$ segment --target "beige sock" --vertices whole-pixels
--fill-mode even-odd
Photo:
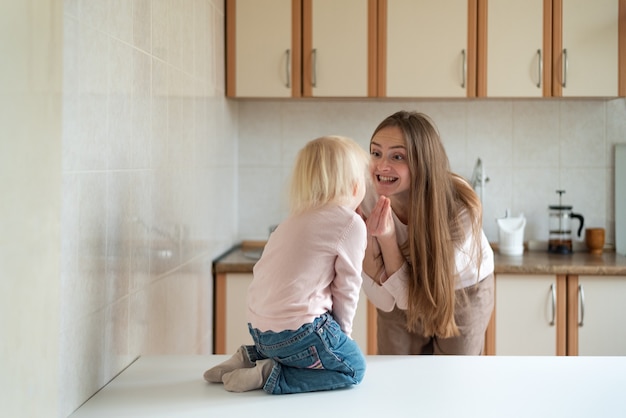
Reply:
[[[274,365],[273,359],[266,359],[257,361],[255,368],[238,369],[223,375],[224,388],[228,391],[233,392],[245,392],[262,388],[269,377]]]
[[[231,358],[206,371],[203,376],[207,382],[216,383],[221,383],[224,374],[237,369],[246,368],[252,368],[256,365],[249,360],[244,346],[241,346]]]

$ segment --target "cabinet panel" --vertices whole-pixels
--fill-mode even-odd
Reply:
[[[475,93],[475,32],[476,2],[464,0],[441,0],[436,2],[428,0],[381,0],[379,11],[379,95],[387,97],[472,97]]]
[[[375,1],[367,0],[303,0],[303,96],[322,97],[367,97],[369,93],[370,46],[369,42],[370,25],[374,26],[369,16],[376,13]],[[376,31],[372,26],[371,31]]]
[[[227,0],[226,22],[227,38],[226,54],[227,64],[227,97],[299,97],[301,87],[301,9],[300,0]]]
[[[623,301],[626,297],[626,277],[620,276],[575,276],[570,278],[569,303],[571,303],[568,334],[570,343],[569,351],[571,355],[597,356],[602,355],[626,355],[626,328],[622,322],[626,316],[626,305]]]
[[[488,0],[485,18],[479,10],[479,30],[486,31],[486,62],[482,62],[483,68],[479,72],[478,95],[492,97],[541,97],[545,90],[548,97],[551,93],[550,87],[551,75],[550,71],[551,55],[551,0],[529,0],[522,2],[515,0]],[[481,82],[481,76],[486,78]]]
[[[556,96],[571,97],[600,96],[611,97],[618,96],[619,70],[618,66],[619,58],[618,33],[620,22],[619,14],[620,0],[595,0],[592,7],[588,0],[554,0],[555,7],[554,26],[554,92]]]
[[[518,275],[498,274],[496,278],[495,339],[495,355],[546,355],[565,354],[565,341],[564,337],[565,323],[565,278],[552,275]],[[562,344],[558,343],[561,338]]]
[[[226,282],[226,292],[227,298],[225,319],[226,321],[226,353],[234,353],[241,344],[253,345],[253,341],[248,331],[246,314],[247,315],[246,301],[247,289],[252,280],[252,274],[228,274]]]

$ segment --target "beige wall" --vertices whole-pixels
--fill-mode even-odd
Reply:
[[[231,209],[235,204],[236,154],[235,115],[224,97],[223,45],[224,11],[222,0],[192,0],[76,1],[66,0],[64,9],[63,170],[61,325],[61,415],[69,413],[141,354],[204,354],[212,352],[212,259],[231,246],[235,238],[236,221]]]
[[[0,403],[6,416],[67,416],[140,354],[210,353],[212,340],[212,259],[230,247],[236,238],[236,107],[224,100],[223,0],[54,0],[1,2],[0,15],[3,64],[0,74],[1,133],[0,152],[2,199],[0,222],[2,233],[0,257],[0,362]]]
[[[0,369],[0,401],[3,416],[40,417],[57,410],[60,299],[59,295],[61,236],[61,98],[62,38],[61,1],[30,1],[0,2],[0,49],[2,56],[0,71]]]

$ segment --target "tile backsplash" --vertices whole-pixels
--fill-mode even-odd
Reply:
[[[417,110],[432,117],[440,132],[453,170],[469,179],[477,159],[481,158],[488,180],[483,191],[484,229],[490,241],[498,241],[496,218],[503,216],[508,208],[513,216],[522,212],[527,219],[525,240],[548,240],[548,206],[558,204],[557,189],[564,189],[563,204],[573,205],[574,211],[583,215],[587,226],[606,227],[608,244],[613,244],[615,227],[614,200],[614,144],[626,142],[626,99],[617,99],[531,99],[421,100],[417,101],[315,100],[278,101],[266,100],[243,101],[239,102],[239,238],[266,239],[268,225],[279,223],[287,214],[286,189],[296,152],[310,139],[327,134],[350,135],[366,148],[375,126],[386,116],[400,109]]]

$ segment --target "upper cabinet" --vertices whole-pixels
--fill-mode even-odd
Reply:
[[[228,97],[257,98],[338,97],[437,98],[492,97],[524,98],[529,97],[609,97],[626,96],[626,0],[411,0],[226,0],[226,93]]]
[[[226,0],[226,96],[231,97],[299,97],[301,93],[301,0]]]
[[[601,96],[605,97],[626,96],[626,0],[594,0],[592,3],[586,0],[553,0],[553,34],[554,40],[553,63],[553,96],[569,97]]]
[[[479,97],[613,97],[626,95],[626,0],[599,0],[592,3],[585,0],[528,0],[521,2],[514,0],[479,0],[478,11],[478,69],[477,92]]]
[[[551,30],[552,0],[526,0],[522,2],[517,0],[481,0],[479,4],[478,21],[479,34],[478,32],[479,51],[478,56],[479,68],[477,86],[479,97],[539,97],[551,95]]]
[[[378,92],[380,97],[475,97],[476,55],[476,22],[477,0],[379,0],[378,42],[379,47]]]
[[[375,34],[377,0],[343,0],[339,2],[330,0],[226,0],[226,88],[228,97],[264,98],[303,97],[359,97],[376,96],[376,43]]]
[[[302,91],[304,97],[367,97],[376,95],[376,41],[375,37],[377,0],[303,0],[303,82]]]

